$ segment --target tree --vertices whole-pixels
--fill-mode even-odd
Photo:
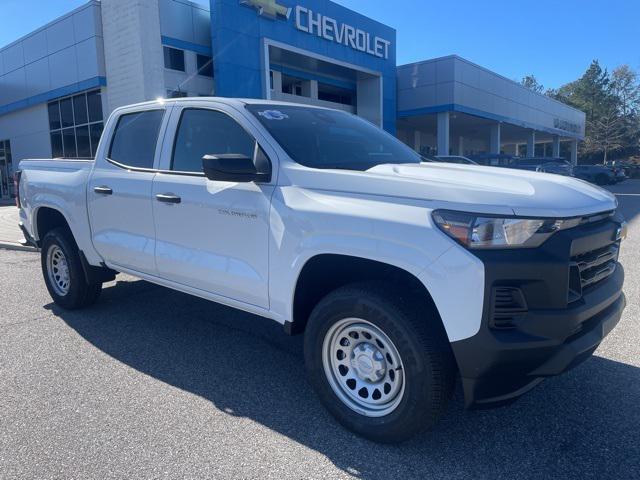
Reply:
[[[590,153],[603,154],[603,163],[607,162],[609,153],[621,149],[625,146],[627,134],[626,123],[624,117],[620,116],[614,105],[607,112],[592,121],[589,134],[585,139],[584,147],[586,152]]]
[[[593,60],[589,67],[579,79],[564,85],[556,90],[547,90],[547,95],[585,112],[586,116],[585,140],[580,147],[580,156],[583,161],[607,161],[612,154],[619,156],[632,156],[640,153],[640,87],[638,74],[626,65],[618,66],[611,75],[599,65],[598,60]]]
[[[612,95],[609,75],[606,69],[602,69],[597,60],[593,60],[590,66],[580,79],[572,83],[572,91],[570,97],[570,101],[578,108],[586,112],[587,122],[592,122],[602,114],[608,112],[615,100]]]
[[[533,91],[537,93],[543,93],[544,89],[544,86],[538,82],[537,78],[533,74],[523,77],[520,83],[528,89]]]
[[[611,82],[613,93],[618,97],[621,109],[621,113],[624,117],[631,115],[637,115],[640,108],[640,84],[638,80],[638,74],[625,64],[620,66],[613,70],[611,77]]]

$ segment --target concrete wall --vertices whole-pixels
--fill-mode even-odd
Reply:
[[[159,0],[160,16],[160,26],[161,34],[164,36],[199,45],[209,48],[211,47],[211,22],[209,9],[202,5],[184,0]]]
[[[105,75],[100,6],[99,2],[90,2],[53,21],[5,47],[0,50],[0,115],[44,102],[50,99],[104,84]]]
[[[12,162],[15,170],[19,161],[26,158],[44,158],[51,157],[51,148],[49,132],[48,110],[46,104],[41,104],[16,111],[0,116],[0,140],[10,140],[12,153]]]
[[[488,118],[567,137],[584,138],[585,114],[551,98],[528,90],[520,84],[456,56],[450,56],[402,66],[398,67],[398,117],[436,113],[440,111],[457,111]]]

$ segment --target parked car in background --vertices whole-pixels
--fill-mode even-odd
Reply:
[[[539,166],[536,170],[540,172],[556,174],[566,176],[574,176],[573,167],[570,163],[563,161],[559,162],[550,162]]]
[[[621,182],[625,180],[634,176],[639,176],[640,172],[640,166],[626,162],[615,160],[617,161],[608,161],[603,164],[605,166],[612,169],[616,177],[617,182]]]
[[[514,168],[518,169],[534,171],[540,171],[539,169],[543,166],[549,164],[554,164],[565,163],[564,158],[558,157],[514,157],[511,163],[510,168]]]
[[[447,163],[463,164],[470,165],[478,165],[478,163],[468,158],[463,156],[453,155],[439,155],[435,157],[436,161],[439,161]]]
[[[614,167],[613,170],[614,176],[615,174],[616,183],[619,183],[627,179],[627,176],[624,169],[620,167]]]
[[[601,165],[577,165],[573,167],[573,172],[575,177],[599,185],[608,185],[617,183],[616,175],[611,168]]]
[[[494,154],[488,153],[486,154],[471,155],[471,159],[478,164],[488,166],[508,167],[512,164],[513,160],[518,157],[508,154]]]

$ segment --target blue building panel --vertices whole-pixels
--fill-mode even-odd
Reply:
[[[269,40],[353,66],[358,69],[379,74],[383,81],[383,125],[390,133],[395,133],[396,103],[396,33],[394,29],[328,0],[278,0],[211,0],[210,4],[215,87],[216,95],[234,97],[266,98],[264,77],[270,66],[264,64],[264,41]],[[309,26],[309,14],[312,19],[327,18],[318,26]],[[312,33],[303,30],[312,28]]]

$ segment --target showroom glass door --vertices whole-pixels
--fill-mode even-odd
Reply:
[[[0,198],[6,199],[7,198],[13,198],[13,170],[11,152],[9,139],[5,141],[0,141]]]

